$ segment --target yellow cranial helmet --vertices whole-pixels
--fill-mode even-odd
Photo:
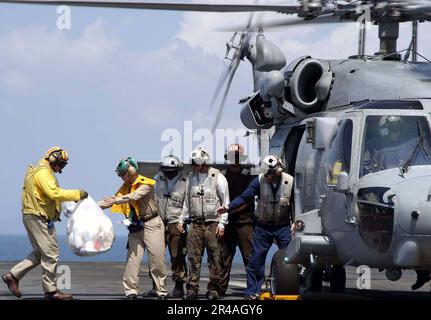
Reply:
[[[65,166],[66,166],[69,159],[68,153],[60,147],[59,146],[55,146],[51,148],[45,153],[45,154],[44,158],[52,164],[58,164],[62,170]]]

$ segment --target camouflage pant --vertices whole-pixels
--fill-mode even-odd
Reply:
[[[253,235],[253,224],[237,224],[233,223],[226,226],[225,233],[221,245],[222,256],[221,263],[221,285],[223,294],[227,291],[230,278],[230,275],[233,259],[235,255],[237,246],[239,247],[245,268],[246,268],[251,257],[253,245],[252,243]]]
[[[177,223],[167,224],[165,236],[166,242],[168,247],[171,259],[171,263],[172,277],[174,282],[186,282],[187,278],[186,250],[187,234],[181,234],[177,227]]]
[[[205,224],[197,223],[192,223],[189,229],[187,240],[187,251],[189,263],[189,278],[187,284],[187,291],[193,291],[198,294],[199,290],[199,283],[202,258],[205,247],[208,255],[209,277],[210,280],[207,287],[207,291],[215,291],[221,295],[220,276],[220,245],[217,240],[216,233],[218,223],[209,223]]]

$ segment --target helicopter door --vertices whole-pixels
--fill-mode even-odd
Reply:
[[[288,175],[294,176],[295,172],[295,168],[296,160],[301,139],[305,131],[305,126],[301,126],[292,128],[285,142],[284,147],[284,157]]]
[[[339,175],[345,173],[350,176],[352,155],[353,129],[354,127],[352,119],[346,119],[341,121],[338,132],[331,144],[330,148],[326,153],[324,162],[325,169],[323,170],[326,175],[326,189],[324,198],[322,202],[322,211],[324,215],[325,224],[329,229],[343,231],[351,231],[352,227],[349,223],[353,222],[350,217],[354,215],[351,205],[353,202],[353,195],[350,191],[336,189]]]

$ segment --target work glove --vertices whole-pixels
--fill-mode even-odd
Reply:
[[[80,196],[80,200],[86,199],[88,197],[88,193],[87,192],[83,190],[79,190]]]

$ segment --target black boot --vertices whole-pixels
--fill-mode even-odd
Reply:
[[[423,285],[431,280],[430,273],[429,271],[425,270],[416,270],[417,276],[417,278],[416,283],[415,283],[411,286],[412,290],[416,290],[422,287]]]
[[[177,281],[173,290],[172,293],[169,294],[169,297],[174,298],[182,298],[184,294],[183,282],[179,281]]]

